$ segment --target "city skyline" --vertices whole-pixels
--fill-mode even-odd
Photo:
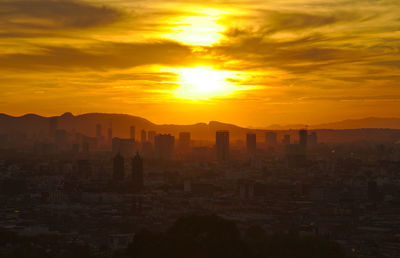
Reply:
[[[87,1],[53,0],[15,1],[2,0],[0,6],[0,43],[0,71],[2,87],[0,108],[2,112],[14,115],[37,113],[48,116],[59,115],[67,110],[75,114],[92,112],[125,113],[145,117],[159,124],[167,123],[186,124],[214,120],[246,126],[263,127],[272,124],[318,124],[341,120],[368,117],[400,117],[398,106],[400,93],[398,85],[399,73],[398,29],[400,5],[395,1],[355,1],[289,0],[272,3],[263,1],[211,1],[206,3],[198,1],[113,1],[95,0]]]
[[[400,257],[400,88],[400,0],[136,0],[0,0],[0,248],[0,257],[39,258],[65,258],[74,257],[97,258],[262,258],[383,258]]]

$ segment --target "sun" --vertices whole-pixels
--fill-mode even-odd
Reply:
[[[178,83],[180,86],[173,91],[175,97],[180,98],[194,100],[200,100],[209,99],[215,97],[220,97],[227,96],[233,94],[236,89],[235,85],[230,81],[238,77],[233,71],[216,70],[211,67],[203,66],[199,66],[195,67],[187,68],[182,68],[174,69],[174,72],[178,74]]]

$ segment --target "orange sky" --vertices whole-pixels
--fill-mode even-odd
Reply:
[[[367,116],[400,117],[400,0],[287,0],[277,1],[255,0],[242,1],[236,0],[207,1],[189,0],[182,1],[152,0],[0,0],[0,112],[16,115],[35,113],[46,115],[58,115],[67,111],[77,114],[92,112],[126,113],[144,117],[156,123],[173,123],[184,124],[215,120],[246,126],[265,126],[276,123],[283,124],[301,123],[314,124]]]

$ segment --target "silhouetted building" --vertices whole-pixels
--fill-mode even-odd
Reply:
[[[308,135],[307,144],[309,146],[314,146],[318,144],[317,133],[315,132],[310,132],[312,133]]]
[[[301,167],[305,166],[307,161],[306,159],[305,150],[300,144],[290,144],[285,146],[286,155],[289,168],[290,167],[295,167],[293,168]]]
[[[155,150],[156,158],[158,158],[164,160],[168,160],[172,159],[174,151],[175,137],[169,134],[158,134],[155,138]]]
[[[150,158],[154,158],[154,147],[152,143],[147,141],[147,142],[142,143],[141,146],[141,153],[143,157]]]
[[[112,126],[108,129],[108,140],[107,138],[108,142],[112,142],[113,137],[113,133]]]
[[[144,182],[143,177],[143,160],[140,156],[138,152],[135,157],[132,160],[132,167],[131,165],[132,173],[132,178],[134,190],[136,192],[141,192],[143,189]]]
[[[147,138],[146,140],[146,132],[147,131],[143,130],[141,132],[141,141],[142,143],[146,142]]]
[[[229,140],[229,131],[217,131],[216,134],[216,150],[217,158],[218,162],[227,162],[229,159],[229,153],[230,149]]]
[[[89,153],[89,151],[97,149],[98,141],[96,137],[93,137],[83,136],[81,140],[82,140],[82,151],[85,153]]]
[[[190,148],[191,140],[191,136],[190,132],[181,132],[180,134],[179,132],[179,137],[178,144],[179,150],[184,151],[188,151]]]
[[[153,144],[154,144],[156,133],[155,131],[148,131],[148,138],[147,140]]]
[[[58,129],[58,122],[57,117],[51,117],[49,121],[49,133],[50,137],[55,137],[56,130]]]
[[[124,178],[124,169],[125,171],[124,157],[119,153],[114,157],[113,164],[113,179],[116,180],[123,180]]]
[[[246,148],[248,153],[253,154],[256,152],[256,134],[252,133],[247,133],[246,138]]]
[[[101,124],[97,124],[96,127],[96,138],[99,140],[101,140],[102,136],[102,126]]]
[[[135,140],[135,126],[131,126],[130,129],[130,139]]]
[[[287,145],[289,145],[291,142],[291,136],[289,135],[284,135],[284,137],[282,141],[282,144]]]
[[[307,130],[304,129],[299,131],[299,143],[302,148],[305,149],[307,148],[308,133]]]
[[[277,144],[277,134],[274,132],[267,132],[266,135],[266,139],[265,137],[266,143],[266,145],[269,147],[278,145]]]
[[[112,152],[115,156],[116,152],[125,157],[129,157],[133,155],[135,148],[135,144],[134,140],[130,139],[124,139],[116,137],[112,139]]]

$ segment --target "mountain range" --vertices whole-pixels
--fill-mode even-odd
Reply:
[[[308,126],[304,124],[276,125],[278,124],[271,125],[265,128],[271,130],[278,130],[299,129],[306,127],[310,129],[334,129],[338,130],[349,129],[372,128],[398,129],[400,129],[400,118],[387,118],[371,117],[366,118],[358,119],[351,119],[328,123],[311,125]]]
[[[151,130],[160,133],[170,133],[178,137],[179,132],[190,132],[192,135],[192,139],[201,140],[211,140],[215,138],[215,132],[218,130],[229,130],[231,139],[236,140],[245,140],[246,133],[251,132],[256,133],[258,139],[264,139],[266,130],[276,130],[278,135],[285,134],[290,134],[297,138],[297,130],[306,127],[305,125],[273,125],[263,129],[255,129],[240,127],[235,125],[213,121],[206,123],[200,123],[189,125],[159,124],[155,124],[146,119],[140,117],[124,114],[92,113],[77,115],[76,116],[70,113],[66,113],[60,116],[56,116],[58,123],[58,128],[66,130],[70,132],[79,132],[91,136],[96,135],[96,124],[102,125],[102,134],[106,136],[108,128],[112,127],[113,135],[119,137],[129,137],[130,130],[130,126],[135,126],[136,130],[136,137],[139,137],[141,130],[149,131]],[[353,120],[345,120],[338,122],[307,126],[309,130],[318,131],[319,139],[323,139],[327,142],[336,141],[335,139],[362,140],[380,139],[391,140],[400,140],[400,130],[392,130],[395,129],[400,129],[400,118],[381,118],[372,117],[368,118]],[[33,134],[47,134],[49,131],[50,117],[45,117],[34,114],[28,114],[18,117],[11,116],[6,114],[0,114],[0,134],[26,133]],[[362,133],[355,133],[362,128],[370,128],[368,129],[362,129]]]

